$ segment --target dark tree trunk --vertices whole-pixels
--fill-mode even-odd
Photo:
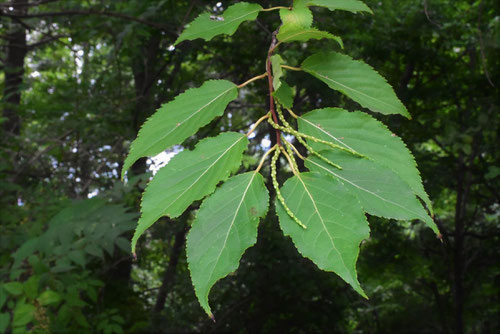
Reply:
[[[26,30],[24,26],[13,19],[10,24],[10,29],[5,38],[7,41],[7,49],[6,60],[4,65],[5,79],[5,83],[3,95],[4,103],[3,115],[6,119],[3,127],[8,135],[19,135],[21,126],[19,111],[19,107],[21,100],[21,86],[23,81],[24,71],[24,65],[25,57],[28,51],[26,39]],[[24,7],[16,5],[26,2],[26,0],[12,0],[12,13],[19,14],[24,14],[26,11]]]
[[[173,285],[175,279],[177,264],[183,248],[185,242],[185,238],[187,230],[187,217],[183,217],[182,221],[183,225],[181,229],[175,234],[174,244],[171,250],[168,265],[163,275],[162,284],[159,289],[157,299],[154,308],[154,313],[160,313],[164,308],[167,296],[169,291]]]
[[[144,44],[140,53],[136,55],[132,62],[132,68],[134,79],[134,83],[136,95],[136,102],[134,106],[132,118],[132,126],[135,133],[138,133],[141,126],[148,116],[152,114],[154,110],[154,104],[151,95],[151,87],[155,85],[153,81],[155,77],[159,58],[159,48],[161,39],[159,35],[152,35],[146,43]],[[142,158],[137,161],[131,168],[132,172],[136,175],[144,173],[146,170],[146,159]]]
[[[455,333],[464,333],[464,327],[463,314],[464,308],[464,289],[463,284],[465,267],[464,238],[465,240],[465,221],[466,217],[465,212],[469,188],[467,174],[467,169],[462,156],[459,159],[457,186],[457,197],[455,210],[454,253],[453,289],[455,321]]]

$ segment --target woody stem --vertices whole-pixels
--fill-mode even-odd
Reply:
[[[276,124],[278,124],[278,118],[276,113],[273,95],[274,90],[273,85],[273,79],[271,61],[271,57],[277,42],[276,36],[279,30],[275,30],[272,35],[272,41],[269,49],[267,58],[266,63],[266,71],[268,79],[269,91],[269,108],[273,119]],[[275,129],[276,135],[276,142],[278,146],[282,146],[281,141],[281,134],[279,129]]]

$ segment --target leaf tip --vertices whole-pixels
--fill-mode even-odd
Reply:
[[[438,233],[437,238],[442,242],[440,243],[444,243],[443,239],[443,235],[440,233]]]
[[[211,312],[208,314],[210,319],[215,323],[216,323],[216,321],[214,316]]]

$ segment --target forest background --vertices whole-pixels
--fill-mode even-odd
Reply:
[[[124,184],[118,179],[124,158],[143,121],[164,103],[189,88],[200,86],[206,79],[225,79],[238,83],[263,72],[270,36],[279,23],[278,13],[260,16],[257,21],[243,24],[233,37],[218,37],[208,43],[198,40],[171,46],[185,25],[206,10],[216,15],[236,1],[168,0],[13,0],[0,2],[0,89],[1,95],[0,178],[0,332],[49,332],[129,333],[210,332],[332,332],[500,333],[500,156],[498,152],[500,64],[500,1],[398,0],[366,1],[375,15],[313,9],[318,28],[342,35],[346,51],[355,58],[365,60],[387,78],[414,118],[410,121],[398,116],[384,117],[384,122],[403,139],[416,157],[424,184],[435,206],[435,220],[444,236],[441,243],[422,222],[399,222],[370,217],[371,237],[362,244],[358,268],[360,280],[370,299],[362,299],[334,274],[322,272],[296,252],[290,240],[281,235],[276,217],[271,213],[260,224],[257,245],[246,252],[237,272],[216,284],[210,296],[216,320],[215,324],[206,316],[195,298],[186,264],[185,238],[197,205],[174,222],[164,217],[147,232],[138,245],[138,260],[132,260],[129,241],[138,217],[141,193],[150,177],[176,151],[192,148],[199,139],[230,129],[246,131],[253,121],[267,112],[266,84],[255,83],[227,108],[228,116],[216,119],[182,145],[153,159],[143,159],[134,165]],[[287,80],[296,88],[295,108],[299,113],[334,104],[353,111],[360,107],[299,72]],[[261,125],[250,144],[242,170],[251,168],[270,141],[270,128]],[[325,48],[326,40],[287,44],[286,56],[299,62],[308,54]],[[257,1],[264,7],[290,4],[285,1]]]

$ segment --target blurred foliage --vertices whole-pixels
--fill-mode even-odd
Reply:
[[[140,195],[147,181],[154,159],[137,163],[126,185],[117,180],[122,161],[141,123],[161,105],[183,91],[214,77],[239,83],[264,71],[270,33],[277,28],[277,12],[259,16],[256,24],[243,24],[234,36],[217,38],[211,42],[193,41],[175,48],[171,47],[184,25],[206,9],[216,14],[235,1],[210,1],[166,0],[96,1],[58,0],[28,7],[27,14],[58,13],[64,14],[12,19],[5,3],[0,4],[1,109],[15,108],[22,129],[18,135],[2,128],[0,158],[0,333],[32,333],[271,332],[340,332],[491,333],[500,332],[500,156],[498,152],[500,115],[500,2],[491,0],[366,1],[376,15],[357,15],[317,8],[313,11],[319,28],[342,36],[348,54],[367,61],[387,78],[414,117],[411,122],[394,115],[383,120],[403,138],[415,156],[426,188],[435,205],[436,219],[444,236],[442,244],[420,222],[398,222],[370,218],[372,235],[363,245],[358,266],[360,280],[370,299],[360,299],[333,274],[321,272],[294,251],[290,240],[282,237],[275,217],[270,215],[260,223],[258,243],[245,254],[238,271],[218,283],[210,297],[217,323],[207,318],[195,299],[185,259],[184,236],[198,205],[176,222],[164,219],[147,232],[139,244],[137,262],[132,259],[127,245],[138,214]],[[254,82],[228,108],[228,116],[216,120],[199,131],[202,138],[227,129],[245,130],[266,111],[266,86]],[[325,106],[338,105],[354,111],[360,107],[303,73],[289,73],[285,79],[297,92],[293,107],[298,113]],[[14,106],[7,104],[5,76],[10,69],[5,66],[15,29],[24,29],[29,47],[20,84],[21,102]],[[291,43],[284,52],[291,66],[299,64],[307,55],[322,49],[330,41],[312,41],[308,43]],[[260,126],[245,157],[242,170],[252,169],[270,130]],[[191,138],[175,150],[190,148],[200,138]],[[284,4],[277,1],[258,1],[264,7]],[[9,121],[3,113],[0,126]]]

